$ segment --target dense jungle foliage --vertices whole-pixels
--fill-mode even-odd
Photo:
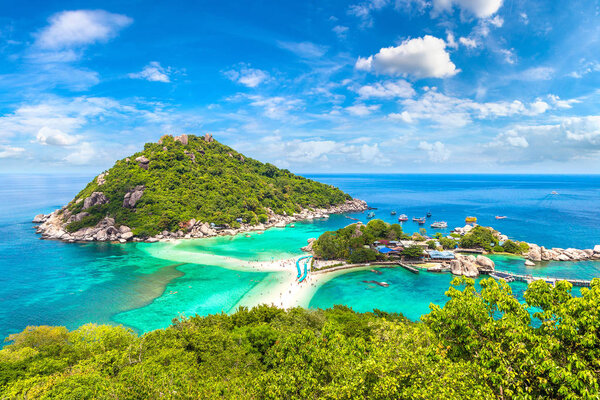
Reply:
[[[399,224],[390,224],[378,219],[374,219],[365,224],[352,224],[335,231],[327,231],[320,235],[316,242],[314,242],[312,249],[315,257],[328,260],[334,259],[341,260],[345,260],[355,263],[374,261],[379,255],[375,250],[366,248],[363,246],[371,246],[375,241],[386,240],[396,240],[409,237],[403,233],[402,228]]]
[[[76,203],[76,199],[84,199],[94,192],[102,192],[108,197],[109,203],[94,206],[85,210],[91,214],[79,222],[74,222],[66,228],[71,231],[95,224],[107,215],[115,218],[117,224],[128,225],[138,236],[149,236],[165,230],[176,231],[179,223],[193,218],[199,221],[238,227],[236,220],[241,217],[245,223],[256,224],[267,220],[267,207],[277,214],[293,214],[304,208],[319,208],[342,203],[351,197],[337,188],[295,175],[286,170],[248,158],[215,140],[208,142],[202,137],[189,135],[187,146],[169,136],[162,137],[163,143],[147,143],[142,151],[117,162],[108,172],[103,185],[98,185],[96,178],[86,186],[68,206],[74,215],[82,210],[83,202]],[[144,186],[146,191],[133,209],[122,207],[125,194],[137,186]],[[145,156],[149,161],[147,170],[142,168],[134,159]]]
[[[572,296],[570,283],[562,281],[554,287],[540,280],[530,284],[521,303],[513,295],[509,286],[491,279],[481,280],[479,292],[471,279],[457,278],[447,293],[449,300],[443,307],[431,305],[431,311],[418,322],[411,322],[400,315],[382,312],[356,313],[344,305],[325,310],[292,309],[288,311],[266,306],[239,310],[235,313],[176,319],[170,327],[139,336],[124,327],[85,325],[71,332],[62,327],[30,327],[8,338],[9,343],[0,353],[0,398],[7,399],[319,399],[592,399],[600,397],[600,280],[596,278],[590,289],[581,289],[581,296]]]

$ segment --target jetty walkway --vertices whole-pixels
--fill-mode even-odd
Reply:
[[[528,283],[538,280],[542,280],[553,285],[558,281],[564,280],[570,283],[574,286],[583,287],[590,287],[591,280],[574,279],[563,278],[543,277],[539,277],[531,275],[519,274],[511,272],[505,271],[495,270],[488,273],[487,274],[491,277],[509,282],[518,281]]]
[[[304,256],[300,258],[296,261],[296,265],[298,273],[297,278],[299,283],[300,283],[305,280],[308,274],[308,266],[313,256]],[[306,260],[304,263],[304,271],[302,272],[300,265],[300,261],[303,261],[301,260]]]

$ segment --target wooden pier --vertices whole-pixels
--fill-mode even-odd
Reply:
[[[418,274],[419,272],[420,271],[416,268],[404,262],[398,262],[398,265],[413,273]]]
[[[592,280],[554,278],[552,277],[539,277],[530,275],[518,274],[511,272],[505,271],[496,270],[488,272],[488,275],[496,279],[501,279],[507,282],[519,281],[521,282],[530,283],[537,280],[542,280],[553,285],[558,281],[564,280],[570,283],[574,286],[583,287],[590,287],[591,281]]]

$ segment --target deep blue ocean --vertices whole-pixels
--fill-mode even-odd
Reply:
[[[224,273],[221,268],[206,266],[201,271],[192,264],[181,265],[148,256],[133,244],[115,245],[102,243],[74,244],[40,240],[34,231],[31,221],[35,214],[49,212],[67,203],[93,176],[23,175],[0,175],[0,196],[2,203],[0,210],[0,338],[19,331],[30,325],[64,325],[72,329],[86,322],[113,323],[124,320],[127,313],[165,300],[175,284],[198,285],[196,311],[204,313],[225,311],[258,281],[240,273]],[[393,223],[397,217],[390,214],[392,210],[410,217],[432,213],[431,221],[447,221],[449,228],[464,225],[465,216],[477,216],[479,224],[492,226],[515,239],[528,241],[549,247],[566,247],[589,248],[600,243],[600,176],[540,175],[313,175],[309,177],[334,185],[377,208],[375,216]],[[409,291],[415,291],[414,316],[425,311],[430,301],[442,301],[446,282],[432,284],[428,289],[403,277],[403,271],[395,272],[390,271],[386,274],[396,274],[386,279]],[[334,302],[351,302],[356,290],[342,291],[344,280],[353,280],[351,274],[327,285],[316,296],[311,306],[327,306]],[[344,218],[333,218],[328,222],[316,226],[319,230],[334,229],[351,222]],[[569,263],[562,266],[553,265],[550,270],[557,274],[567,268],[572,274],[575,268]],[[163,317],[167,322],[183,310],[175,309],[166,311],[162,308]],[[586,267],[585,276],[598,276],[598,266]],[[417,231],[419,226],[409,222],[404,224],[405,231]],[[507,216],[505,220],[495,220],[496,215]]]

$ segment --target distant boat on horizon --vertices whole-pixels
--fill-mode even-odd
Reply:
[[[391,211],[391,215],[396,215],[396,211]]]
[[[499,220],[508,218],[505,216],[496,216],[495,219]]]
[[[560,194],[556,191],[553,191],[552,190],[551,195],[557,195]]]

